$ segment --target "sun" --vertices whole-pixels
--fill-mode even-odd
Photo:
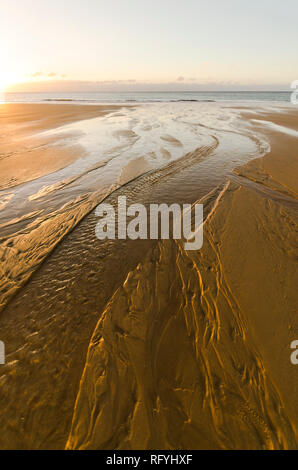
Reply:
[[[0,75],[0,93],[4,93],[7,89],[7,88],[15,83],[17,83],[19,80],[17,75],[13,73],[4,73],[1,70]]]
[[[7,100],[7,96],[6,94],[11,86],[19,81],[17,75],[11,74],[3,74],[1,70],[0,75],[0,104],[4,104]]]

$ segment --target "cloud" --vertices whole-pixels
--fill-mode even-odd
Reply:
[[[128,80],[107,80],[94,82],[95,83],[102,84],[113,84],[111,85],[119,84],[123,84],[136,83],[136,80],[130,79]],[[94,83],[92,82],[90,82],[90,83]]]
[[[59,77],[59,74],[55,72],[49,72],[45,73],[41,72],[36,72],[31,74],[30,73],[29,77],[34,78],[38,78],[45,77],[45,79],[48,78],[52,78]],[[68,76],[65,74],[61,74],[60,76],[61,78],[65,78]]]
[[[178,82],[182,82],[186,79],[182,76],[179,76],[177,79]]]

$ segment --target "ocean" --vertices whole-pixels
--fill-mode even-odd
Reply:
[[[167,92],[161,92],[76,92],[27,93],[7,93],[2,97],[2,101],[11,102],[74,102],[101,103],[131,103],[138,102],[142,103],[165,102],[213,102],[232,101],[243,102],[247,101],[264,102],[290,102],[291,91],[228,91],[221,92],[207,91]]]

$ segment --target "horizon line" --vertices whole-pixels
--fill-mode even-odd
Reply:
[[[263,92],[272,93],[291,93],[293,90],[248,90],[242,89],[244,90],[110,90],[86,91],[88,90],[66,91],[67,90],[61,91],[3,91],[4,94],[28,93],[32,94],[49,93],[265,93]]]

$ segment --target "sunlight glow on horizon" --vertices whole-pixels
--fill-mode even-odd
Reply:
[[[1,70],[0,79],[0,92],[5,92],[7,89],[15,84],[20,82],[20,78],[15,75],[11,73],[3,73]]]
[[[186,0],[182,5],[180,0],[110,0],[107,4],[106,0],[42,0],[0,0],[0,90],[21,88],[30,84],[34,87],[53,86],[72,86],[89,87],[88,83],[104,87],[110,85],[120,90],[123,86],[132,88],[142,83],[153,86],[170,84],[179,88],[197,86],[228,88],[246,86],[267,87],[290,87],[290,83],[298,77],[297,45],[298,39],[297,17],[298,5],[296,0],[286,0],[282,3],[270,0],[252,0],[248,3],[237,0]]]

